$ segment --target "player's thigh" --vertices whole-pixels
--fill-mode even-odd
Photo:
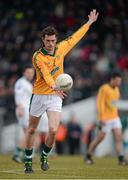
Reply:
[[[106,132],[104,132],[100,130],[98,134],[97,138],[100,140],[104,139],[106,135]]]
[[[61,112],[53,111],[47,111],[48,120],[49,130],[57,131],[58,128],[60,123],[61,116]]]
[[[40,120],[40,117],[38,117],[32,116],[30,113],[29,118],[29,128],[33,127],[31,128],[37,128],[38,125]]]

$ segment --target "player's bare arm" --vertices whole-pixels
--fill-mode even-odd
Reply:
[[[88,20],[87,24],[91,25],[93,23],[97,20],[99,13],[94,9],[93,9],[88,16],[89,20]],[[63,100],[65,96],[68,96],[66,94],[55,85],[51,88],[55,90],[56,94],[62,98]]]

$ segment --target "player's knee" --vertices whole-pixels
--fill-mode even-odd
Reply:
[[[121,142],[122,140],[122,136],[117,136],[116,138],[116,142]]]
[[[57,129],[55,128],[51,128],[50,127],[49,132],[52,136],[55,136],[57,132]]]
[[[31,135],[35,133],[36,129],[35,127],[29,127],[28,129],[28,133],[31,134]]]
[[[106,134],[102,133],[100,134],[98,140],[99,138],[99,142],[100,142],[104,139],[105,135]]]

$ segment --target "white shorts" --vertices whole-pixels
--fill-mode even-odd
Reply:
[[[111,131],[113,129],[120,128],[121,130],[122,126],[119,116],[118,118],[112,119],[114,120],[109,120],[106,122],[103,123],[105,124],[101,127],[101,131],[106,133]]]
[[[30,113],[32,116],[39,117],[46,111],[54,111],[61,112],[62,110],[62,100],[59,96],[55,95],[40,95],[34,94],[31,101],[30,106]]]

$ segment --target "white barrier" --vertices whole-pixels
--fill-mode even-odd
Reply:
[[[83,126],[83,125],[87,125],[85,124],[87,123],[96,121],[96,106],[95,97],[90,97],[92,98],[86,98],[88,99],[84,100],[68,105],[63,107],[62,117],[62,121],[65,122],[67,122],[69,119],[71,115],[71,114],[75,114],[76,118],[77,118],[79,123]]]
[[[62,117],[62,121],[66,124],[69,120],[71,114],[74,113],[78,121],[83,128],[89,123],[97,121],[96,120],[96,101],[95,97],[92,97],[85,100],[80,101],[63,107]],[[16,136],[15,138],[16,130],[16,124],[14,124],[3,128],[2,133],[2,147],[1,151],[4,152],[6,152],[14,149],[16,141]],[[113,145],[113,139],[111,134],[110,134],[108,135],[107,135],[104,141],[97,147],[96,151],[96,155],[99,156],[109,155],[113,154],[114,150]],[[124,101],[122,100],[118,102],[117,105],[121,110],[127,110],[128,105],[128,101]]]

